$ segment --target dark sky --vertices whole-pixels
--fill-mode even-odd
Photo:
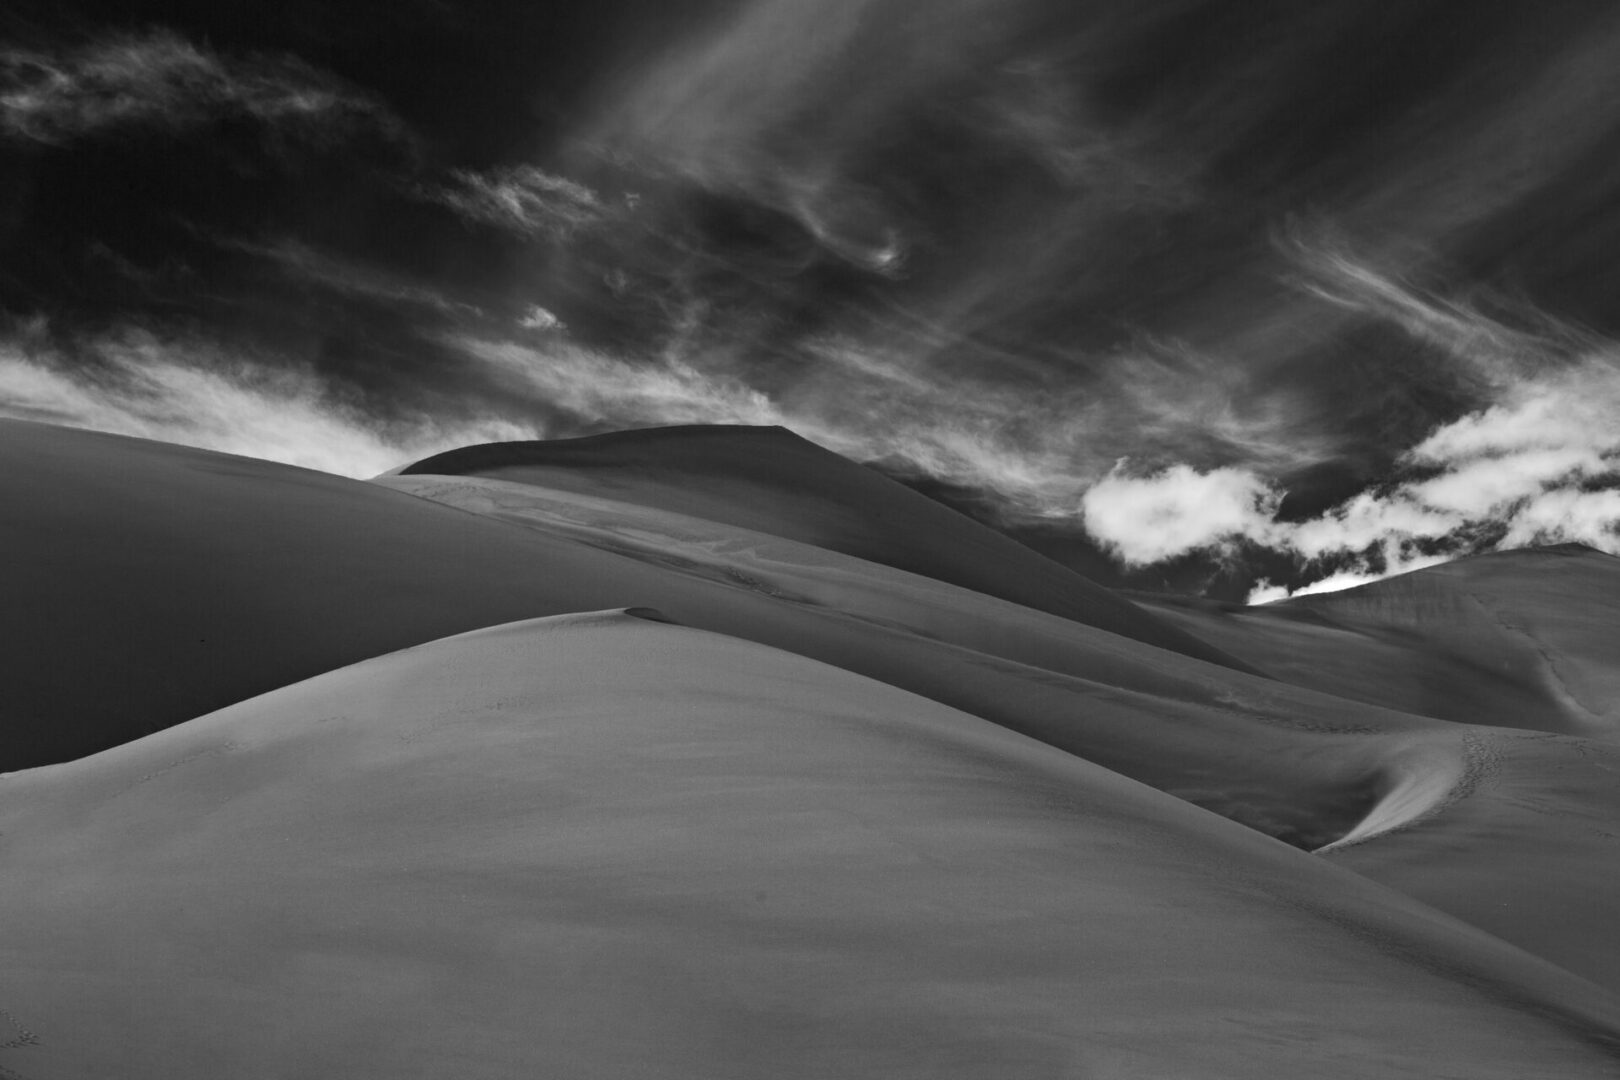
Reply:
[[[1263,575],[1279,586],[1357,580],[1475,549],[1577,539],[1620,552],[1620,364],[1620,10],[1608,3],[1467,0],[762,0],[457,3],[452,0],[66,3],[8,4],[0,31],[0,413],[202,444],[364,476],[454,444],[688,422],[776,423],[965,502],[1104,579],[1242,598]]]

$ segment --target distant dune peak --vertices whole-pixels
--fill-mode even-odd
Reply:
[[[640,429],[571,439],[482,444],[439,454],[399,469],[398,476],[447,475],[487,478],[621,500],[779,536],[919,574],[1087,624],[1223,666],[1254,672],[1258,669],[1159,619],[1127,600],[1008,537],[896,481],[779,426],[693,425]]]
[[[781,425],[693,424],[638,428],[558,439],[506,441],[471,445],[448,450],[400,467],[393,474],[457,474],[470,470],[549,463],[562,459],[578,459],[582,464],[599,452],[625,454],[655,446],[667,449],[693,451],[727,447],[739,453],[769,447],[775,450],[808,452],[836,458],[841,457]]]

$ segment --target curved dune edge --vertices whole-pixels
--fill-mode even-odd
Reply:
[[[457,631],[526,617],[644,603],[686,623],[750,637],[894,682],[1075,746],[1080,716],[1107,716],[1103,749],[1168,694],[1193,724],[1216,668],[1088,626],[863,562],[833,598],[857,596],[868,582],[892,597],[916,596],[920,636],[888,625],[880,608],[863,621],[826,606],[787,605],[746,581],[695,576],[678,566],[499,522],[365,483],[163,444],[22,423],[0,424],[13,467],[0,475],[0,494],[19,509],[0,538],[12,563],[29,567],[0,611],[0,639],[13,663],[3,768],[85,754],[320,671]],[[1302,800],[1304,810],[1287,809],[1314,833],[1313,788],[1326,771],[1329,796],[1345,767],[1325,760],[1300,764],[1302,780],[1284,775],[1300,757],[1285,745],[1273,764],[1246,780],[1263,826],[1274,808]],[[1031,669],[937,646],[928,636],[937,619],[967,628],[992,611]],[[1241,778],[1255,769],[1218,745],[1232,736],[1215,731],[1198,738]],[[1111,765],[1139,758],[1157,770],[1158,753],[1142,757],[1139,735],[1105,755]],[[1170,754],[1166,786],[1182,773],[1209,773],[1211,762]],[[1081,671],[1081,680],[1044,680],[1041,662]],[[76,657],[97,656],[97,678],[82,678]],[[749,574],[766,582],[772,571],[753,561]],[[1130,688],[1122,704],[1115,687],[1124,679]]]
[[[1403,732],[1424,722],[1296,691],[1101,630],[878,563],[773,536],[638,504],[499,480],[435,476],[385,479],[387,485],[548,536],[615,553],[701,585],[711,598],[732,597],[724,607],[670,598],[675,621],[790,649],[954,706],[1134,777],[1306,849],[1332,842],[1357,825],[1379,796],[1385,751],[1355,737],[1374,731]],[[1309,743],[1334,739],[1342,732],[1352,736],[1340,758],[1310,752]],[[1233,753],[1231,742],[1250,739],[1254,754]]]
[[[1620,832],[1620,756],[1577,739],[1461,728],[1240,674],[1086,625],[859,559],[713,524],[675,544],[670,519],[640,507],[574,532],[515,527],[371,485],[178,447],[31,425],[0,425],[13,467],[0,477],[11,513],[0,535],[18,574],[0,620],[11,669],[5,752],[17,750],[16,732],[37,721],[91,740],[92,750],[305,676],[445,634],[539,615],[645,604],[680,622],[786,649],[909,690],[1073,753],[1302,848],[1324,847],[1365,825],[1360,842],[1326,851],[1324,856],[1610,987],[1620,986],[1620,945],[1612,930],[1611,834]],[[1387,771],[1408,748],[1430,741],[1455,744],[1459,732],[1481,739],[1492,771],[1440,813],[1388,817],[1386,832],[1368,817],[1401,783]],[[645,530],[639,550],[614,530]],[[1587,632],[1581,620],[1551,630]]]
[[[0,1065],[37,1080],[105,1072],[134,1079],[248,1074],[268,1060],[296,1075],[595,1075],[978,1078],[987,1075],[1433,1077],[1437,1064],[1477,1079],[1609,1075],[1620,1051],[1619,1003],[1603,990],[1399,895],[1093,765],[916,696],[782,651],[611,610],[487,627],[335,671],[78,762],[16,774],[0,783],[9,886],[0,892],[0,1003],[35,1039],[0,1051]]]
[[[1620,946],[1609,933],[1611,884],[1584,868],[1607,864],[1602,822],[1620,822],[1620,804],[1606,759],[1560,736],[1523,744],[1512,758],[1487,761],[1492,730],[1424,719],[1270,680],[1260,680],[850,557],[633,504],[487,479],[407,477],[411,490],[547,535],[607,549],[696,581],[725,599],[723,611],[672,598],[669,611],[682,622],[760,640],[917,692],[1108,767],[1249,827],[1340,862],[1609,986],[1620,986]],[[1494,771],[1488,782],[1466,778],[1471,762]]]
[[[1552,732],[1588,738],[1620,738],[1620,652],[1613,647],[1612,613],[1620,604],[1620,559],[1583,545],[1557,545],[1472,556],[1348,590],[1248,608],[1173,597],[1134,596],[1141,606],[1284,680],[1356,700],[1461,723]]]
[[[606,497],[792,539],[947,582],[1231,668],[1258,673],[1254,667],[1009,538],[872,470],[808,441],[785,428],[732,425],[687,425],[633,430],[571,439],[483,444],[451,450],[405,466],[377,480],[398,487],[424,475],[478,477]]]
[[[1465,734],[1452,741],[1430,740],[1388,753],[1379,769],[1375,781],[1381,790],[1365,816],[1339,838],[1311,850],[1313,854],[1328,854],[1412,828],[1439,815],[1446,807],[1470,795],[1486,767],[1478,740]],[[616,616],[638,619],[664,625],[681,625],[654,607],[631,607],[612,611],[558,617],[582,624]],[[498,627],[468,632],[473,635],[503,630]]]
[[[1328,854],[1417,826],[1443,812],[1445,807],[1467,795],[1477,774],[1465,742],[1460,739],[1456,742],[1430,742],[1392,753],[1381,769],[1379,783],[1382,791],[1364,818],[1341,837],[1313,850],[1317,854]]]

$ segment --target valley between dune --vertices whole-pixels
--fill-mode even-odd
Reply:
[[[0,625],[8,678],[0,789],[0,1077],[1048,1077],[1620,1077],[1620,739],[1619,560],[1575,546],[1478,556],[1348,591],[1255,608],[1115,593],[906,488],[777,428],[677,428],[450,452],[365,483],[229,455],[22,422],[0,422],[3,556],[14,571]]]

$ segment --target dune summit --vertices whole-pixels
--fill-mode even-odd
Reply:
[[[1253,609],[1118,595],[883,477],[775,428],[667,428],[578,440],[467,447],[364,482],[175,446],[17,422],[0,424],[1,549],[13,578],[0,623],[7,672],[0,815],[0,1077],[435,1076],[1329,1078],[1620,1077],[1619,740],[1619,561],[1579,547],[1483,555],[1348,592]]]
[[[641,430],[567,440],[488,444],[450,451],[403,467],[400,476],[426,474],[480,477],[616,499],[787,538],[953,584],[1228,666],[1244,665],[1027,548],[863,466],[859,466],[780,427],[695,425]]]

